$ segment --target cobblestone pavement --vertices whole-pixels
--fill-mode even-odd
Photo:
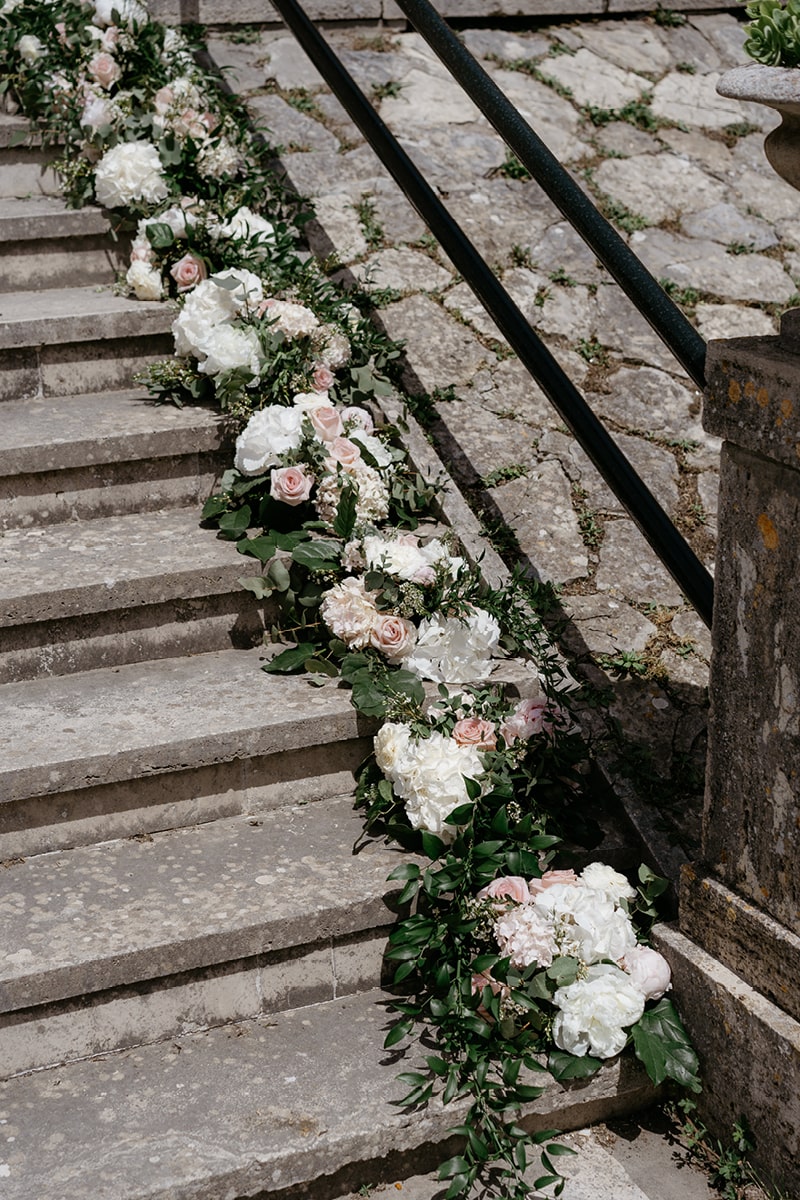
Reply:
[[[510,530],[534,575],[557,584],[568,623],[563,642],[604,695],[625,736],[645,749],[624,754],[640,792],[649,791],[681,817],[685,849],[695,850],[703,759],[709,634],[477,302],[290,36],[279,31],[211,38],[211,54],[269,132],[294,186],[316,204],[312,243],[377,292],[378,315],[391,337],[407,339],[407,388],[432,395],[438,416],[431,431],[462,485],[483,508],[485,524],[496,533]],[[706,338],[771,333],[800,276],[800,216],[797,193],[773,174],[762,153],[763,134],[777,122],[771,110],[718,97],[714,88],[721,72],[744,61],[741,24],[727,13],[659,25],[653,18],[574,21],[523,32],[471,28],[462,34],[465,43],[684,308]],[[714,565],[719,443],[701,429],[699,392],[540,189],[522,173],[498,137],[416,33],[359,29],[330,33],[346,64],[575,382],[705,562]]]

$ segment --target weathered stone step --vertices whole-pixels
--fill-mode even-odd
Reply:
[[[115,295],[109,285],[107,286],[0,293],[0,400],[12,400],[35,396],[62,396],[130,387],[134,373],[149,363],[172,355],[174,341],[169,331],[176,312],[170,303],[137,301]]]
[[[1,1077],[307,1003],[379,985],[386,928],[394,918],[386,902],[387,876],[398,861],[398,852],[374,841],[353,852],[363,829],[350,794],[309,805],[286,806],[257,818],[237,817],[196,827],[35,857],[5,868],[0,911],[0,1071]]]
[[[201,406],[155,405],[140,389],[61,398],[39,398],[5,403],[0,424],[0,530],[191,505],[197,505],[196,514],[230,460],[230,437],[225,435],[223,419],[211,409]]]
[[[57,175],[49,164],[56,155],[54,151],[42,149],[40,137],[30,135],[30,124],[24,117],[3,112],[0,116],[0,197],[26,197],[44,195],[57,196],[60,192],[60,185]],[[24,144],[18,139],[27,136]]]
[[[397,1071],[413,1069],[424,1050],[413,1049],[401,1060],[381,1048],[390,1019],[384,1009],[385,993],[374,991],[253,1020],[0,1083],[5,1200],[62,1200],[66,1197],[91,1196],[95,1200],[212,1200],[274,1195],[284,1200],[338,1195],[381,1180],[393,1181],[431,1166],[445,1156],[442,1144],[449,1128],[463,1118],[463,1104],[409,1113],[393,1105],[408,1087],[396,1079]],[[568,1130],[640,1108],[653,1101],[654,1091],[635,1061],[608,1062],[594,1079],[567,1086],[551,1083],[544,1095],[526,1109],[526,1124],[535,1128]]]
[[[241,587],[240,578],[261,569],[259,564],[240,555],[233,544],[198,526],[198,508],[194,506],[7,531],[0,541],[0,628],[2,632],[0,682],[9,683],[44,675],[59,675],[151,659],[236,647],[249,648],[262,642],[264,626],[263,605]]]
[[[69,209],[60,197],[32,196],[24,198],[0,198],[0,293],[21,290],[48,289],[113,283],[119,271],[127,266],[129,239],[127,235],[113,239],[108,218],[98,207],[91,206],[81,209]]]
[[[352,788],[354,769],[370,749],[371,724],[358,716],[336,680],[315,687],[304,677],[269,676],[260,670],[263,652],[230,650],[3,685],[0,695],[0,861],[24,855],[167,829],[342,793]]]

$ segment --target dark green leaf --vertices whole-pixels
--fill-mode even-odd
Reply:
[[[312,570],[324,569],[339,561],[341,548],[338,542],[320,539],[301,543],[292,550],[292,557],[293,561]]]
[[[455,1156],[441,1164],[438,1171],[438,1178],[441,1180],[448,1179],[458,1174],[469,1172],[469,1165],[465,1159],[461,1156]]]
[[[280,653],[264,665],[263,669],[268,673],[288,673],[301,670],[305,662],[313,653],[315,649],[314,645],[309,643],[302,643]]]
[[[339,673],[338,669],[335,664],[327,660],[313,657],[306,660],[304,664],[304,670],[309,674],[318,674],[333,678],[338,677]]]
[[[699,1092],[701,1087],[698,1075],[699,1063],[684,1027],[671,1001],[664,997],[654,1008],[645,1011],[637,1024],[632,1027],[633,1042],[636,1054],[645,1067],[652,1081],[658,1086],[667,1078],[671,1078],[692,1091]]]
[[[412,1020],[406,1020],[397,1023],[389,1032],[384,1041],[384,1049],[388,1049],[400,1042],[411,1032],[414,1024]]]
[[[148,224],[145,229],[146,235],[152,247],[157,250],[162,249],[167,249],[173,245],[175,241],[175,235],[170,225],[165,222],[154,222]],[[180,161],[180,154],[177,159]]]
[[[246,531],[250,527],[252,515],[249,505],[245,505],[241,508],[221,515],[219,522],[219,528],[224,537],[230,540],[238,540]]]
[[[586,1078],[595,1074],[602,1065],[602,1060],[589,1056],[579,1057],[560,1050],[552,1050],[548,1057],[548,1068],[555,1079],[560,1081],[572,1079]]]
[[[355,526],[357,512],[356,508],[357,490],[351,483],[347,483],[342,490],[333,525],[334,532],[344,541],[349,540]]]
[[[237,549],[240,553],[258,558],[262,562],[267,562],[273,558],[277,549],[275,542],[271,537],[260,536],[253,538],[245,538],[237,543]]]

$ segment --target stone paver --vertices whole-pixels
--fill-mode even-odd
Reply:
[[[707,634],[610,490],[575,444],[558,413],[513,357],[469,289],[423,238],[424,226],[325,91],[300,66],[292,78],[293,51],[274,35],[261,46],[226,50],[230,65],[266,62],[278,89],[274,102],[287,87],[310,86],[318,108],[302,122],[317,122],[321,134],[294,141],[309,149],[284,157],[289,175],[303,193],[318,199],[321,224],[354,275],[402,294],[377,314],[391,336],[405,339],[410,388],[437,394],[441,449],[461,481],[483,493],[487,516],[507,520],[533,573],[558,583],[579,654],[643,654],[646,678],[616,681],[615,711],[632,735],[651,740],[656,758],[669,776],[673,753],[685,753],[702,738],[701,691],[707,672]],[[564,21],[549,28],[464,30],[463,41],[600,206],[707,338],[774,333],[780,309],[792,301],[800,268],[800,205],[797,194],[774,175],[763,156],[763,136],[778,120],[768,109],[723,98],[714,89],[721,73],[743,59],[741,22],[731,13],[708,13],[665,27],[646,16],[610,21]],[[719,443],[701,429],[699,390],[535,182],[514,166],[490,125],[456,89],[419,35],[398,31],[369,46],[352,31],[338,30],[333,38],[376,106],[535,327],[707,563],[713,562]],[[340,230],[366,195],[384,239],[361,249]]]

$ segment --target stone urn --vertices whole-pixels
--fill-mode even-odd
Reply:
[[[767,159],[779,175],[794,187],[800,189],[800,68],[775,67],[754,63],[729,70],[718,80],[717,91],[721,95],[743,101],[758,102],[778,110],[783,122],[767,135],[764,147]]]

